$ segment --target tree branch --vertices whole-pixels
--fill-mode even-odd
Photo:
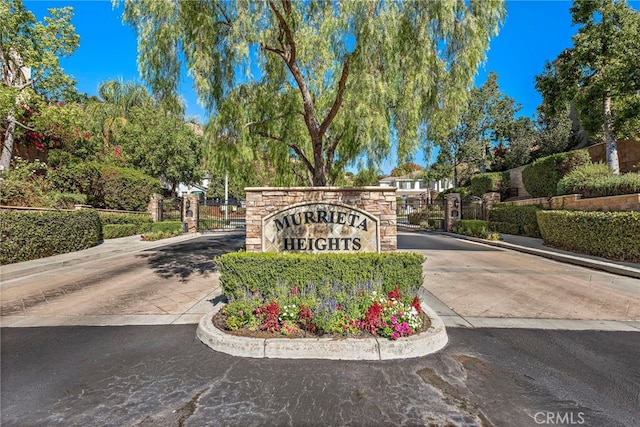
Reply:
[[[319,134],[324,135],[329,126],[334,119],[338,112],[340,108],[343,101],[343,97],[346,85],[346,83],[349,71],[349,63],[350,57],[347,57],[344,63],[340,79],[338,83],[338,88],[335,100],[325,119],[324,119],[319,128]]]
[[[294,151],[297,155],[303,162],[308,169],[313,173],[315,169],[308,159],[297,145],[292,143],[287,143],[287,146]],[[252,134],[268,139],[280,142],[285,143],[284,139],[280,137],[263,132],[255,131],[251,131]]]
[[[284,17],[280,12],[277,7],[272,0],[269,0],[269,4],[271,8],[275,14],[278,20],[281,29],[284,31],[290,50],[288,53],[287,64],[292,65],[296,60],[296,47],[292,32],[286,21]],[[291,4],[283,0],[284,7],[287,14],[291,14]]]
[[[292,113],[286,113],[281,115],[265,119],[266,120],[249,122],[243,125],[243,128],[247,128],[247,127],[265,124],[269,122],[269,121],[278,120],[286,117]]]

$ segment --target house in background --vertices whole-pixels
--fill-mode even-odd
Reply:
[[[423,171],[417,171],[409,174],[397,177],[390,176],[379,180],[379,186],[390,187],[396,187],[396,196],[402,200],[402,204],[408,206],[413,206],[417,208],[422,205],[429,204],[434,200],[438,193],[448,189],[453,188],[453,181],[448,179],[441,179],[436,181],[426,182],[421,178]]]

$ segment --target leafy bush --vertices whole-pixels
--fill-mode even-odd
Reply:
[[[602,197],[629,194],[640,193],[640,173],[631,173],[615,175],[608,165],[601,163],[595,164],[586,164],[579,167],[570,172],[560,180],[557,187],[557,191],[559,195],[570,194],[581,194],[584,198],[595,197]]]
[[[536,212],[543,207],[540,205],[527,205],[521,206],[513,204],[499,204],[492,207],[488,214],[488,224],[490,229],[502,233],[520,235],[539,238],[541,237],[540,231],[538,226]]]
[[[471,192],[470,187],[457,187],[448,189],[441,192],[436,196],[436,200],[443,201],[445,194],[456,193],[460,194],[461,200],[464,202],[470,201],[470,197],[472,196]]]
[[[48,167],[45,163],[38,161],[29,162],[16,156],[13,161],[13,167],[3,173],[0,188],[0,204],[8,206],[21,206],[55,208],[65,209],[73,208],[75,204],[84,204],[87,200],[86,196],[67,191],[63,188],[57,188],[51,178],[53,169]]]
[[[490,234],[487,228],[487,223],[482,220],[456,220],[453,225],[452,231],[455,233],[474,237],[485,238],[489,238]]]
[[[176,221],[167,221],[165,222],[159,222],[155,223],[149,222],[114,224],[107,224],[103,226],[104,239],[111,239],[147,233],[173,233],[177,235],[182,233],[182,222]]]
[[[97,244],[101,236],[101,222],[97,213],[89,210],[82,210],[78,211],[48,211],[44,212],[24,211],[0,211],[0,264],[6,264],[18,262],[86,249]]]
[[[404,293],[420,287],[422,283],[422,266],[424,256],[413,253],[403,253],[323,254],[296,254],[237,252],[223,255],[215,259],[220,275],[220,282],[226,297],[239,297],[247,292],[254,290],[266,295],[278,283],[301,287],[326,283],[337,283],[352,287],[368,281],[381,281],[384,292],[390,292],[395,285]]]
[[[109,209],[116,209],[136,211],[145,211],[152,194],[160,191],[160,184],[158,180],[134,169],[111,166],[103,166],[101,169],[101,174],[100,178],[93,189],[93,194],[96,198],[97,207],[101,207]]]
[[[103,224],[103,225],[112,224],[147,224],[152,223],[152,217],[148,214],[122,213],[112,212],[99,212],[99,215]]]
[[[161,222],[152,223],[150,231],[155,232],[173,233],[182,234],[182,229],[183,223],[180,221],[163,221]]]
[[[499,192],[503,200],[509,196],[510,190],[510,177],[509,172],[493,172],[489,173],[477,174],[471,177],[470,182],[470,193],[475,196],[480,197],[484,194],[491,192]]]
[[[527,192],[533,197],[551,197],[557,195],[557,188],[559,180],[574,169],[585,164],[591,163],[590,157],[587,150],[577,150],[574,151],[556,154],[538,159],[523,169],[522,176],[524,186]]]
[[[611,259],[640,263],[640,212],[594,212],[553,210],[553,211],[539,210],[536,215],[545,244],[563,249]]]

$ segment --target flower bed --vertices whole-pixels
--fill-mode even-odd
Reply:
[[[284,337],[367,337],[377,336],[395,340],[402,337],[407,337],[429,329],[430,319],[421,309],[421,300],[414,294],[403,297],[397,287],[386,294],[382,292],[382,285],[370,282],[347,287],[336,284],[309,285],[303,288],[280,285],[274,287],[270,295],[263,295],[256,289],[248,291],[245,295],[230,301],[213,319],[213,323],[219,328],[231,334],[257,338]]]

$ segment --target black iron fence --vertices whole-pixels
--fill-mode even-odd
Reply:
[[[424,228],[439,230],[444,229],[444,204],[441,200],[434,203],[427,203],[424,201],[416,200],[414,201],[405,201],[397,203],[397,216],[398,224],[403,225],[418,226]]]
[[[233,200],[226,201],[217,199],[200,200],[199,211],[199,216],[198,227],[199,231],[203,231],[230,228],[243,228],[245,225],[245,219],[246,209],[243,201]]]
[[[183,221],[183,212],[182,208],[183,204],[183,199],[179,197],[180,198],[167,198],[162,200],[162,221]]]

